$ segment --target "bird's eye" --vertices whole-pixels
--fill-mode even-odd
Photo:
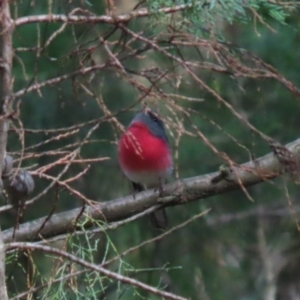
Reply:
[[[151,117],[151,118],[154,122],[158,122],[158,118],[154,116]]]
[[[149,115],[152,121],[156,122],[157,123],[159,119],[158,118],[157,116],[152,113],[149,113]]]

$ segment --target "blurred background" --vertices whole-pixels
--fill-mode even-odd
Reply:
[[[132,193],[132,187],[119,168],[117,158],[117,141],[123,126],[127,126],[134,115],[146,103],[159,111],[166,125],[174,156],[175,168],[173,179],[192,177],[216,171],[226,161],[201,139],[197,131],[201,132],[220,153],[224,152],[236,163],[240,164],[271,152],[268,144],[242,122],[219,100],[193,77],[184,66],[129,33],[134,32],[155,43],[171,55],[195,64],[190,70],[225,101],[241,116],[263,133],[283,144],[299,139],[299,95],[292,93],[283,82],[269,76],[268,69],[260,60],[273,67],[278,73],[296,86],[300,83],[300,11],[279,11],[279,17],[270,15],[271,8],[263,5],[240,12],[229,5],[236,1],[228,1],[228,11],[218,4],[205,12],[176,13],[173,17],[156,14],[150,18],[136,18],[123,25],[130,31],[108,24],[31,23],[16,27],[13,37],[15,53],[13,65],[14,93],[24,90],[14,103],[21,101],[20,122],[15,122],[9,136],[8,150],[18,162],[33,172],[36,186],[34,196],[44,190],[66,165],[60,164],[43,169],[79,146],[91,129],[91,134],[81,147],[80,156],[83,162],[72,164],[62,178],[71,178],[84,171],[84,175],[69,184],[88,198],[97,201],[107,201]],[[226,299],[251,300],[300,300],[300,270],[298,213],[300,188],[284,176],[246,189],[254,200],[250,201],[243,191],[233,191],[184,205],[167,208],[170,226],[178,225],[197,213],[212,208],[208,214],[160,240],[140,248],[112,264],[109,269],[191,299],[217,300]],[[79,256],[91,258],[100,263],[138,244],[159,234],[151,228],[148,218],[143,218],[102,234],[80,236],[72,235],[65,241],[71,251]],[[36,292],[33,299],[161,299],[157,296],[107,280],[90,272]],[[30,15],[75,13],[103,15],[108,12],[104,1],[24,1],[11,2],[12,17],[16,18]],[[26,210],[23,217],[25,222],[47,215],[54,209],[54,213],[82,206],[84,201],[59,185],[56,185]],[[31,279],[32,284],[41,284],[69,273],[75,266],[52,259],[42,254],[34,254],[34,271]],[[28,269],[20,263],[19,256],[13,254],[8,261],[8,284],[11,298],[28,288]],[[131,12],[138,3],[134,1],[115,1],[117,15]],[[15,225],[14,213],[8,211],[1,214],[1,225],[4,230]],[[39,83],[77,71],[82,71],[30,92],[25,90]],[[162,1],[145,1],[135,8],[150,7],[155,12],[155,3],[160,7]],[[105,44],[122,63],[123,69],[114,66]],[[248,70],[237,69],[235,60]],[[81,70],[95,66],[95,71],[85,72]],[[22,131],[24,135],[25,148],[22,154]],[[283,23],[280,17],[289,12]],[[178,44],[172,42],[171,35]]]

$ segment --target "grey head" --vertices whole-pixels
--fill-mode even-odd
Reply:
[[[143,109],[143,111],[139,112],[134,118],[130,124],[130,125],[134,123],[135,122],[140,122],[146,125],[152,134],[157,137],[162,139],[168,143],[168,139],[165,130],[163,122],[155,111],[148,109]]]

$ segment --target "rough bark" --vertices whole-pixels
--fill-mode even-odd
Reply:
[[[12,72],[11,74],[13,52],[12,43],[12,36],[13,28],[10,13],[9,0],[2,0],[0,3],[0,33],[1,54],[0,81],[0,174],[2,174],[7,142],[7,136],[9,125],[9,121],[8,116],[11,111],[12,99],[11,101],[12,87]],[[1,230],[0,231],[0,299],[4,300],[8,299],[5,277],[5,247]],[[2,191],[2,180],[0,190]]]

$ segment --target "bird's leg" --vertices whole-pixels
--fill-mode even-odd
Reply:
[[[165,209],[166,208],[162,207],[152,213],[151,214],[151,222],[154,228],[165,231],[164,230],[167,228],[168,224],[168,220]],[[163,183],[165,182],[163,182],[160,177],[159,181],[159,185],[155,188],[157,189],[154,190],[159,192],[157,200],[158,204],[164,204],[164,196]]]
[[[161,179],[160,182],[160,183],[158,187],[159,195],[158,200],[157,198],[157,202],[162,203],[167,203],[174,199],[173,198],[172,196],[165,196],[165,193],[163,187],[163,183]]]
[[[136,200],[136,193],[138,192],[134,191],[133,190],[133,194],[131,195],[133,195],[133,199]]]
[[[163,197],[164,194],[163,185],[160,179],[160,183],[158,188],[159,194],[160,199],[162,197]]]
[[[143,186],[142,185],[138,183],[132,182],[133,189],[134,189],[133,193],[133,197],[134,199],[136,198],[136,194],[144,190]]]
[[[160,177],[159,181],[159,185],[158,185],[156,190],[155,188],[156,192],[158,188],[159,195],[159,198],[163,198],[164,196],[164,191],[163,186],[166,181],[161,179]]]

